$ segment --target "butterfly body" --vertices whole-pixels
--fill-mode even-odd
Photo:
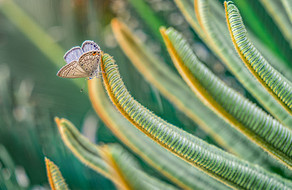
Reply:
[[[90,79],[96,76],[98,76],[99,72],[99,63],[101,55],[101,51],[99,47],[95,42],[86,40],[88,41],[84,41],[81,47],[77,46],[70,49],[70,50],[65,53],[64,58],[67,64],[60,69],[57,74],[57,76],[64,78],[82,78],[86,77]]]

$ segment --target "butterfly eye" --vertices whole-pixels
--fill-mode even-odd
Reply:
[[[96,54],[96,52],[93,52],[92,55],[95,56]]]

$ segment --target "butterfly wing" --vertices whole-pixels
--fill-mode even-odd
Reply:
[[[84,41],[81,48],[78,46],[74,47],[65,53],[64,58],[67,64],[58,71],[57,76],[65,78],[75,78],[92,77],[97,71],[101,52],[99,47],[95,42],[87,40],[88,41]]]
[[[97,50],[95,51],[100,51],[100,47],[93,41],[92,41],[87,40],[83,42],[82,47],[81,47],[84,53],[91,51]]]
[[[70,50],[65,53],[64,58],[67,64],[68,64],[74,61],[78,61],[78,60],[83,53],[83,50],[78,46],[71,48]]]
[[[88,52],[83,54],[79,59],[78,63],[81,68],[86,72],[88,72],[90,76],[92,76],[94,72],[98,69],[98,66],[100,58],[100,51],[90,51]]]
[[[69,63],[64,66],[58,71],[57,76],[64,78],[80,78],[89,77],[89,73],[84,71],[80,66],[77,61],[72,61],[74,62]]]

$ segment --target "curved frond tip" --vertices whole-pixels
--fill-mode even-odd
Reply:
[[[278,176],[272,174],[259,167],[237,158],[203,141],[168,123],[154,114],[134,99],[127,90],[121,78],[116,64],[112,57],[107,54],[103,54],[101,61],[101,69],[103,72],[103,79],[108,95],[118,110],[136,127],[153,140],[171,152],[185,160],[214,178],[234,188],[255,188],[259,189],[272,188],[292,188],[292,183]]]
[[[270,65],[260,53],[249,40],[247,37],[247,32],[245,28],[241,17],[239,11],[235,5],[230,1],[224,3],[228,28],[234,45],[239,55],[246,66],[250,71],[266,89],[290,114],[292,117],[292,86],[290,81],[289,81]]]
[[[58,167],[51,161],[47,158],[45,156],[45,162],[47,171],[47,175],[50,186],[52,190],[67,190],[69,189]]]
[[[199,98],[217,114],[251,140],[287,166],[291,168],[292,166],[292,132],[286,127],[270,116],[254,104],[233,89],[229,87],[209,70],[205,65],[201,63],[197,57],[192,51],[190,46],[182,36],[182,35],[172,28],[166,30],[162,28],[161,32],[164,40],[175,66],[185,81]]]
[[[117,19],[112,19],[112,29],[119,44],[132,63],[137,69],[156,89],[182,112],[201,127],[207,133],[223,148],[237,155],[239,149],[246,149],[235,147],[228,142],[235,138],[241,139],[242,145],[247,146],[246,141],[241,137],[242,135],[228,124],[216,115],[212,110],[205,106],[189,88],[182,79],[152,52],[143,45],[139,40],[130,30],[127,26]]]
[[[59,132],[64,143],[80,161],[94,170],[108,178],[114,181],[111,177],[108,171],[108,166],[100,157],[100,152],[99,147],[93,144],[79,132],[71,122],[63,118],[59,119],[58,117],[55,117],[55,121],[58,127]]]
[[[152,190],[152,186],[157,187],[161,187],[158,189],[171,189],[175,190],[176,188],[160,180],[156,180],[143,171],[139,166],[136,160],[124,149],[121,146],[113,144],[105,145],[97,145],[92,143],[84,136],[79,132],[73,124],[64,118],[60,119],[56,118],[59,123],[59,130],[61,130],[62,139],[68,147],[79,160],[89,167],[103,175],[109,179],[115,184],[118,189],[139,189]]]
[[[98,115],[110,130],[126,145],[135,152],[146,162],[178,186],[183,189],[215,189],[228,189],[225,185],[211,178],[201,171],[194,167],[190,167],[189,164],[182,160],[151,140],[137,129],[133,127],[131,123],[126,120],[111,103],[103,87],[102,81],[98,79],[88,80],[88,86],[91,103]],[[185,171],[182,173],[177,171],[179,170]]]

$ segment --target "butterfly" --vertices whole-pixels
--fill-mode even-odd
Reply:
[[[77,46],[72,48],[68,51],[65,53],[64,58],[67,64],[60,69],[57,74],[57,76],[64,78],[82,78],[86,77],[90,79],[91,79],[99,74],[99,63],[101,56],[101,52],[100,48],[96,43],[92,41],[88,40],[84,41],[81,47]]]

